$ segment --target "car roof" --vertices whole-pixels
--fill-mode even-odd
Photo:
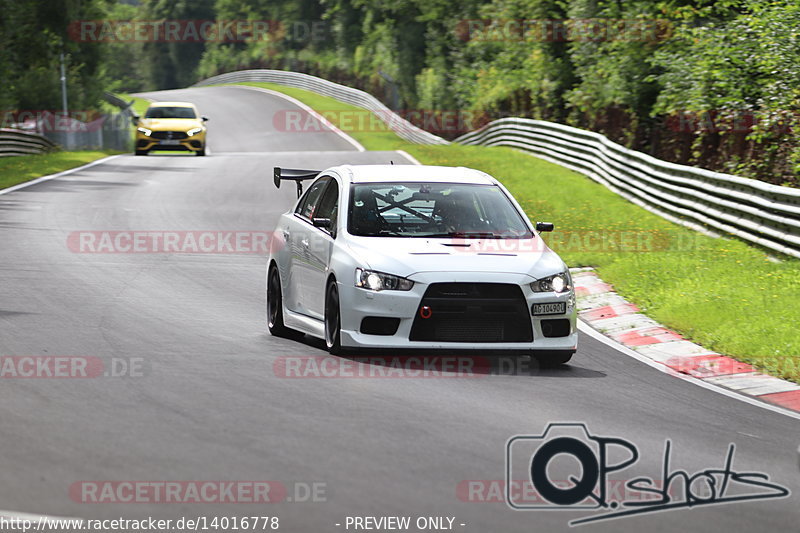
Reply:
[[[371,183],[405,181],[413,182],[417,181],[451,183],[484,184],[497,184],[496,180],[484,172],[464,167],[431,166],[425,165],[345,165],[331,169],[352,183]]]
[[[196,106],[192,103],[186,102],[163,101],[161,102],[154,102],[149,105],[149,107],[190,107],[194,108]]]

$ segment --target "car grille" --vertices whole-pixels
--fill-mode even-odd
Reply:
[[[409,339],[415,341],[460,342],[481,343],[516,342],[529,342],[533,340],[531,321],[524,296],[519,286],[510,284],[478,283],[437,283],[430,286],[424,294],[413,323]],[[423,318],[428,312],[422,308],[429,308],[430,312],[429,318]]]
[[[171,131],[153,131],[150,137],[156,139],[184,139],[188,138],[187,132]]]

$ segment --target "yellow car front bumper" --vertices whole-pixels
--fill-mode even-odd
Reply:
[[[185,151],[196,152],[205,150],[206,140],[206,132],[201,132],[190,137],[184,132],[178,132],[172,131],[168,132],[158,131],[153,131],[149,136],[137,130],[135,147],[137,151],[153,151],[157,150],[176,151]]]

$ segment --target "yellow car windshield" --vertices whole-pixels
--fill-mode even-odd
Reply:
[[[152,107],[147,110],[145,118],[152,119],[193,119],[197,118],[196,114],[193,108],[187,107],[171,107]]]

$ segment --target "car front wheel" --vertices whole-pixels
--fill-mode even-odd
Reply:
[[[270,268],[268,277],[267,296],[267,325],[271,334],[275,336],[286,337],[291,335],[292,331],[284,325],[283,317],[282,298],[280,279],[277,267],[274,266]]]
[[[341,329],[340,308],[338,290],[334,281],[330,281],[326,291],[324,324],[325,328],[325,338],[326,346],[330,354],[335,355],[340,355],[342,351],[340,340]]]

